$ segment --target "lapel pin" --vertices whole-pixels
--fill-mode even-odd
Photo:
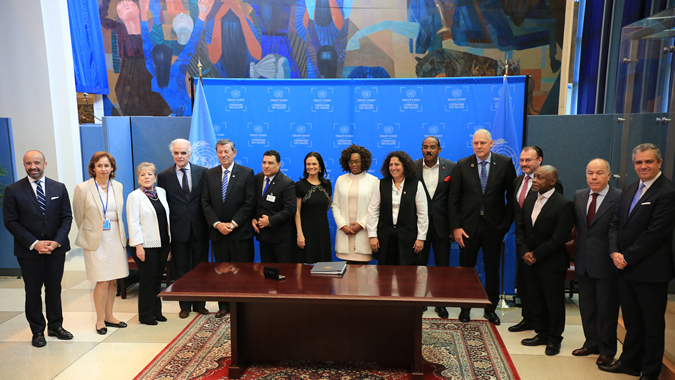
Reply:
[[[406,191],[404,191],[403,194],[406,194]]]
[[[471,164],[471,167],[474,167],[474,164]]]

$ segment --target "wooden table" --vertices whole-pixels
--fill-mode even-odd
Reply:
[[[229,301],[231,306],[231,342],[232,358],[228,378],[240,378],[249,362],[256,361],[301,359],[315,361],[358,362],[374,362],[411,370],[414,379],[422,379],[422,310],[423,306],[484,307],[490,304],[474,268],[455,268],[401,266],[349,265],[344,275],[339,277],[310,275],[311,265],[301,264],[217,263],[202,263],[158,295],[166,300],[195,301]],[[281,281],[266,279],[262,275],[264,266],[278,267],[286,279]]]

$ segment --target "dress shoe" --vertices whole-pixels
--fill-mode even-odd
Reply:
[[[644,375],[640,377],[640,380],[658,380],[658,376],[654,375]]]
[[[545,336],[536,335],[535,337],[531,338],[523,339],[521,342],[522,345],[527,346],[533,346],[548,345],[548,340]]]
[[[546,347],[545,352],[546,356],[553,356],[559,354],[560,350],[560,342],[549,342]]]
[[[514,332],[519,332],[529,330],[533,330],[533,328],[529,323],[527,320],[523,319],[522,321],[517,324],[509,327],[507,331]]]
[[[485,311],[484,312],[484,316],[488,321],[494,325],[500,325],[500,319],[495,312]]]
[[[470,309],[461,309],[461,311],[459,315],[459,321],[462,322],[470,322]]]
[[[575,356],[587,356],[593,354],[597,354],[600,352],[596,349],[591,349],[584,347],[581,348],[573,350],[572,355]]]
[[[123,328],[127,327],[127,324],[125,322],[121,321],[117,322],[119,323],[114,323],[105,321],[104,320],[105,326],[110,327]]]
[[[426,306],[423,307],[423,312],[426,312],[428,309],[428,307]]]
[[[188,317],[190,313],[190,311],[188,310],[181,310],[179,313],[179,318],[184,319]]]
[[[604,355],[599,355],[599,356],[596,361],[596,365],[601,366],[599,365],[603,365],[607,366],[611,364],[613,362],[614,358],[615,357],[611,357]]]
[[[613,373],[621,373],[626,374],[632,376],[640,376],[640,370],[635,370],[624,365],[618,360],[612,364],[608,365],[599,365],[598,368],[603,371]]]
[[[159,323],[155,320],[151,320],[153,321],[140,321],[141,324],[151,325],[153,326],[158,324]]]
[[[225,316],[229,313],[229,310],[219,310],[215,315],[216,318],[221,318]]]
[[[54,336],[56,337],[60,340],[69,340],[73,339],[73,335],[62,327],[57,328],[59,329],[52,330],[48,330],[48,336]]]
[[[43,333],[42,333],[33,334],[33,335],[31,343],[34,347],[43,347],[46,345],[46,341]]]
[[[96,328],[96,325],[95,328],[98,334],[102,335],[106,335],[107,333],[107,329],[108,328],[104,327],[100,329]]]
[[[167,320],[167,318],[161,314],[156,316],[155,315],[155,320],[159,322],[166,322]]]
[[[205,315],[209,314],[209,310],[203,307],[195,310],[194,311],[200,314]]]
[[[440,318],[444,319],[448,319],[449,318],[449,314],[446,308],[444,307],[435,307],[435,310],[439,317]]]

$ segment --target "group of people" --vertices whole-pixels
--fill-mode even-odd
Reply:
[[[608,161],[599,158],[588,162],[586,173],[589,188],[576,191],[573,202],[564,197],[556,168],[543,164],[543,151],[537,146],[524,147],[519,157],[523,174],[518,177],[511,158],[492,152],[493,141],[490,132],[481,128],[473,134],[473,154],[455,162],[438,157],[442,149],[439,139],[431,135],[422,141],[422,158],[415,161],[404,151],[389,152],[380,170],[382,180],[368,173],[373,159],[369,150],[354,144],[342,151],[339,163],[346,174],[338,177],[333,189],[320,154],[312,151],[305,157],[303,176],[297,183],[280,171],[280,154],[272,149],[263,154],[261,173],[234,162],[237,152],[234,142],[224,139],[215,144],[220,166],[209,169],[190,163],[191,146],[188,140],[176,139],[170,145],[175,164],[159,173],[152,163],[141,163],[135,172],[140,186],[127,197],[127,226],[134,259],[139,267],[139,322],[154,325],[165,320],[158,297],[161,278],[169,256],[177,279],[208,258],[209,240],[216,262],[254,262],[254,236],[259,242],[262,263],[331,261],[332,254],[327,213],[331,209],[336,225],[335,256],[350,263],[366,263],[373,259],[384,265],[427,265],[432,248],[437,266],[449,266],[452,240],[460,246],[460,266],[475,267],[479,251],[483,252],[486,291],[490,303],[482,314],[491,324],[501,324],[495,310],[499,297],[499,271],[502,241],[515,220],[517,249],[517,288],[522,301],[523,320],[508,331],[534,330],[536,335],[521,342],[528,346],[546,345],[546,355],[558,355],[565,323],[564,280],[569,261],[566,245],[576,229],[576,263],[585,343],[573,356],[597,354],[600,370],[652,377],[658,376],[663,349],[668,280],[673,279],[672,236],[675,225],[675,185],[660,172],[661,153],[654,144],[641,144],[633,150],[633,161],[639,181],[627,185],[623,192],[608,185],[611,175]],[[73,339],[62,325],[60,286],[72,217],[66,186],[44,177],[45,157],[38,151],[28,151],[23,158],[28,177],[7,187],[4,202],[5,227],[15,236],[15,251],[26,283],[26,315],[33,333],[33,346],[45,346],[44,330],[60,339]],[[88,280],[95,282],[96,331],[104,335],[109,327],[123,328],[127,325],[113,316],[116,279],[128,276],[125,227],[120,217],[124,203],[122,185],[115,180],[116,162],[108,152],[97,152],[87,166],[91,179],[76,186],[72,209],[79,229],[76,244],[84,249]],[[618,308],[621,304],[627,333],[622,356],[615,362]],[[180,302],[180,318],[187,318],[191,311],[208,314],[204,302]],[[45,285],[47,324],[43,319],[40,292]],[[221,318],[229,312],[229,303],[220,302],[216,317]],[[470,309],[462,308],[458,320],[471,321]],[[446,308],[435,307],[440,318],[449,317]]]

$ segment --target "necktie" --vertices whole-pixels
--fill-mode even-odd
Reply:
[[[269,179],[270,178],[266,177],[266,183],[263,191],[263,195],[265,194],[267,189],[269,185]]]
[[[185,168],[181,168],[180,170],[183,174],[182,179],[182,189],[185,197],[188,201],[190,198],[190,192],[189,185],[187,177],[187,173]]]
[[[534,205],[531,217],[533,226],[535,226],[534,225],[539,214],[543,206],[543,201],[546,197],[543,195],[539,195],[537,200]]]
[[[222,184],[222,199],[224,202],[226,195],[227,189],[229,180],[228,179],[229,170],[226,169],[224,173]]]
[[[487,172],[486,167],[487,161],[483,161],[479,164],[482,165],[482,166],[480,174],[480,178],[482,190],[483,194],[485,191],[485,190],[487,182]]]
[[[524,176],[524,181],[522,187],[521,193],[520,193],[518,201],[521,208],[522,209],[525,197],[528,192],[529,175]]]
[[[599,194],[597,193],[592,193],[593,199],[592,199],[587,212],[587,225],[590,226],[595,215],[597,206],[597,198]]]
[[[35,181],[37,186],[37,199],[39,203],[42,214],[45,215],[45,194],[42,187],[41,182],[42,181]]]
[[[641,197],[645,187],[645,185],[643,182],[639,187],[637,191],[634,196],[634,197],[630,206],[629,213],[630,214],[637,203]]]

